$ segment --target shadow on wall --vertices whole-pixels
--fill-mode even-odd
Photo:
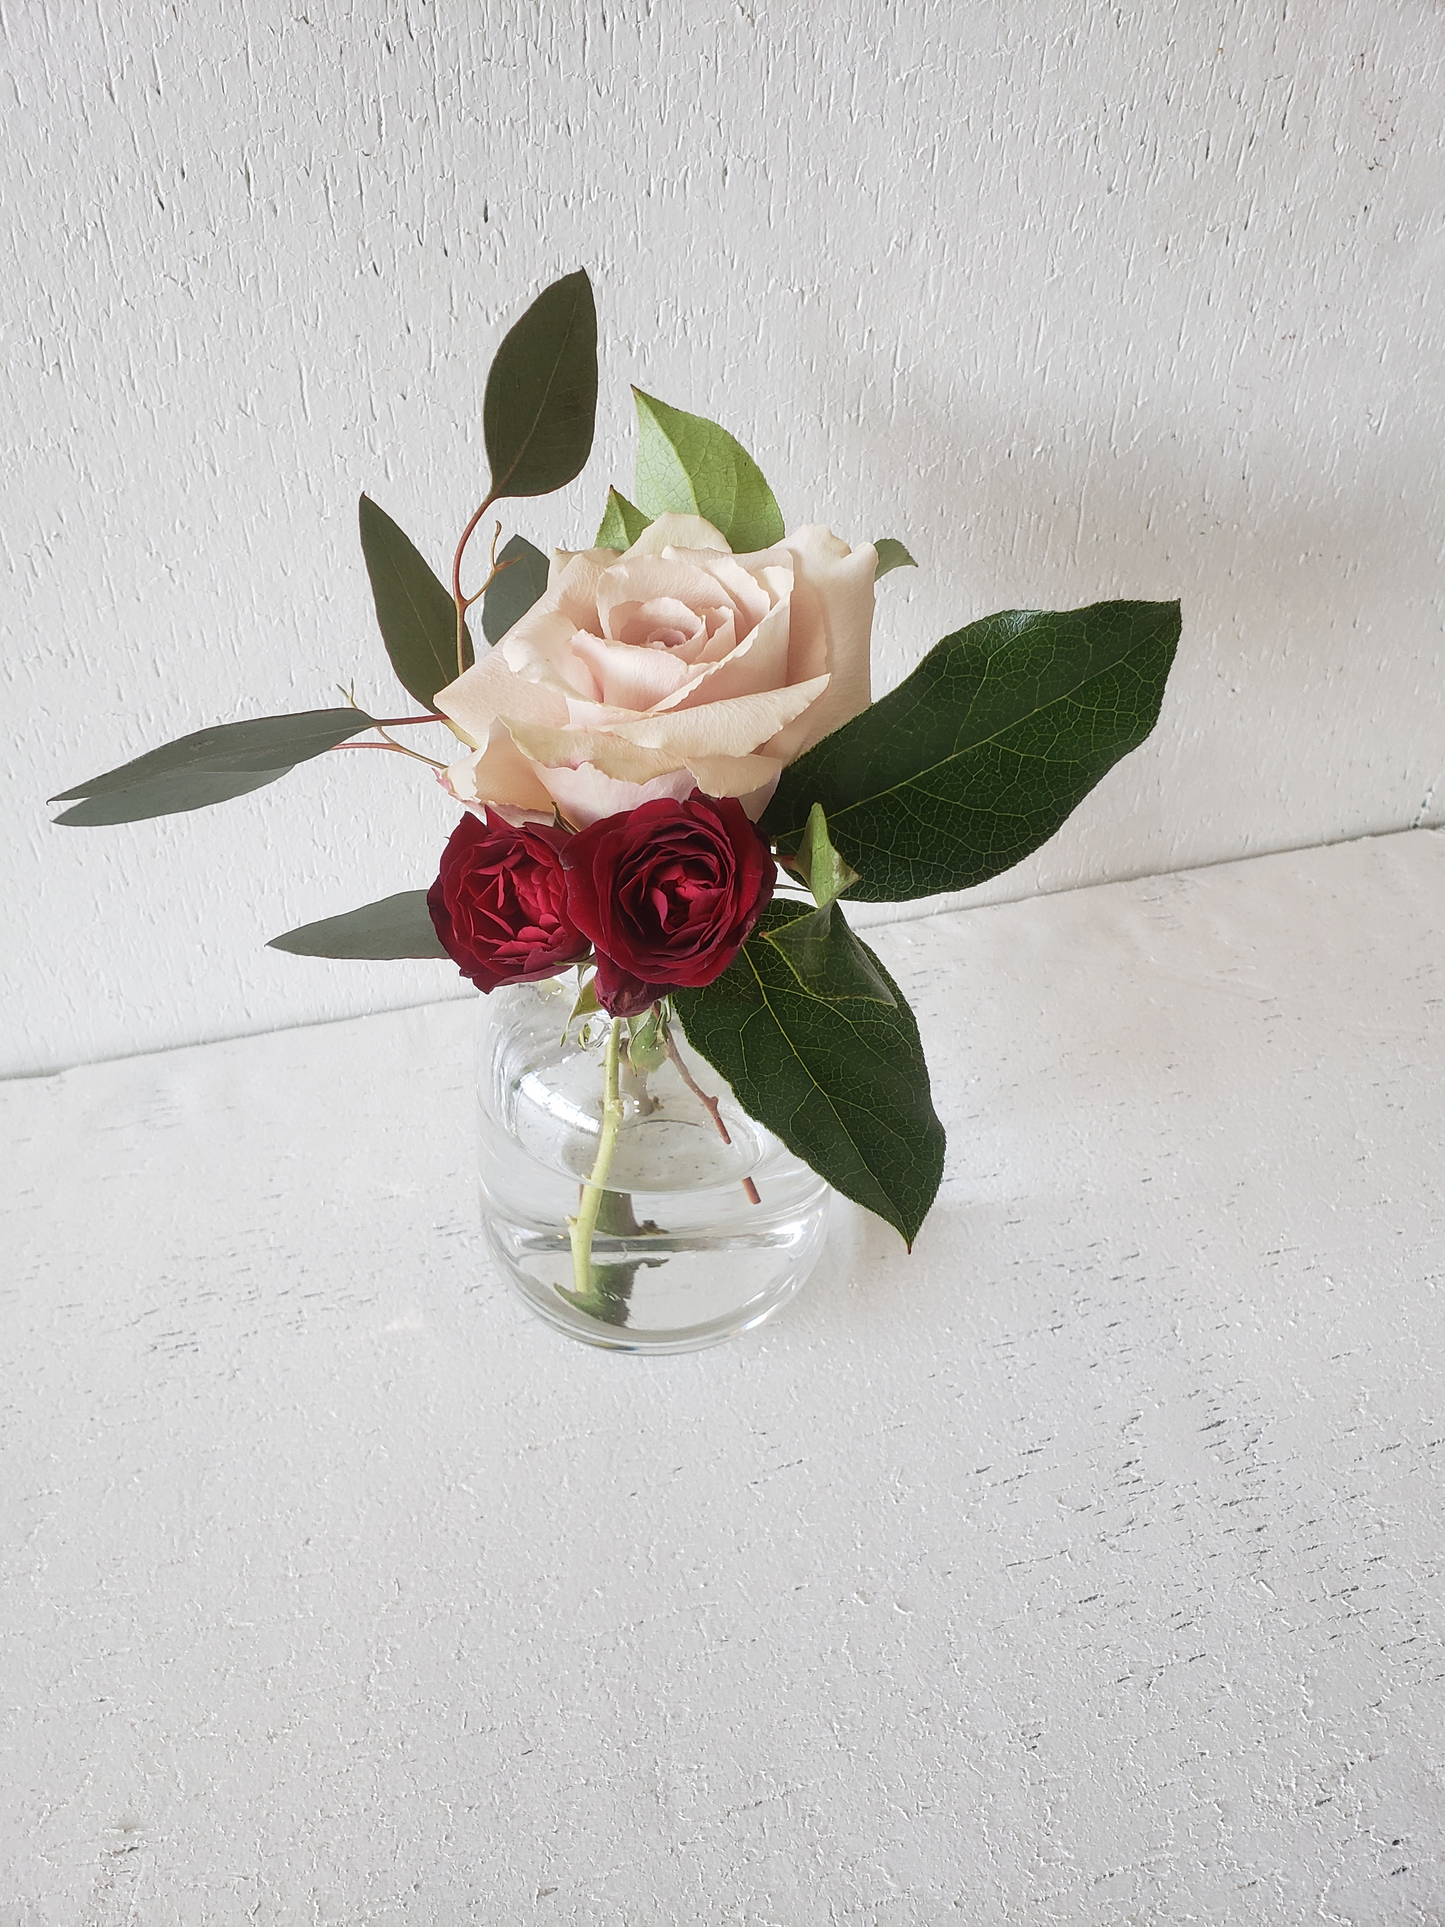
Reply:
[[[1445,613],[1439,592],[1439,538],[1418,480],[1439,458],[1400,433],[1352,447],[1272,429],[1228,448],[1145,412],[1059,420],[946,401],[942,385],[909,377],[896,401],[870,408],[866,356],[854,368],[867,473],[898,476],[899,435],[923,456],[904,472],[879,520],[908,540],[921,565],[905,612],[880,593],[879,685],[896,682],[936,637],[1000,607],[1072,607],[1106,597],[1181,598],[1186,630],[1155,739],[1127,765],[1141,808],[1134,864],[1120,847],[1110,874],[1135,874],[1445,821]],[[845,500],[851,484],[830,475],[829,498]]]

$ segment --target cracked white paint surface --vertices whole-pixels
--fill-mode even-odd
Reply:
[[[304,963],[261,947],[278,930],[429,880],[449,813],[394,757],[325,758],[275,788],[189,819],[92,832],[50,830],[41,798],[205,722],[332,702],[337,681],[392,714],[355,537],[356,495],[371,491],[440,563],[483,487],[478,413],[485,363],[506,321],[545,280],[583,262],[599,287],[605,382],[597,455],[584,481],[508,521],[538,541],[575,543],[594,528],[607,483],[631,475],[628,382],[726,420],[759,456],[790,519],[904,537],[923,566],[883,585],[877,654],[884,687],[959,623],[1003,607],[1182,595],[1186,640],[1160,729],[1042,853],[991,890],[1014,896],[1440,819],[1445,735],[1441,302],[1445,17],[1431,0],[1133,6],[681,0],[579,6],[191,0],[184,7],[10,2],[0,12],[4,464],[0,464],[7,746],[0,773],[6,835],[2,1071],[23,1071],[429,999],[456,989],[445,968]]]
[[[1420,832],[893,925],[877,941],[917,1005],[951,1145],[945,1189],[911,1260],[879,1223],[842,1209],[821,1272],[774,1328],[714,1353],[639,1362],[577,1348],[522,1312],[481,1260],[471,1187],[468,1010],[457,1003],[77,1070],[0,1090],[7,1191],[3,1723],[8,1796],[0,1813],[0,1927],[384,1927],[537,1921],[591,1927],[1116,1927],[1434,1927],[1445,1915],[1445,1693],[1440,1410],[1445,834]]]

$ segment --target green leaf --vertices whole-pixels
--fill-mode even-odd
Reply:
[[[404,688],[430,712],[436,693],[458,676],[456,605],[451,595],[398,525],[363,493],[359,506],[360,537],[375,603],[377,619],[392,667]],[[471,636],[464,630],[463,667],[469,667],[473,659]]]
[[[598,1013],[601,1009],[595,991],[595,972],[585,968],[580,980],[578,994],[564,1026],[561,1042],[564,1046],[573,1023]]]
[[[304,925],[269,941],[268,947],[296,955],[349,960],[386,960],[447,957],[428,914],[425,891],[413,890],[400,893],[337,916]]]
[[[824,908],[843,892],[860,881],[859,873],[846,863],[830,841],[826,816],[821,806],[815,803],[810,809],[793,867],[800,871],[818,906]]]
[[[902,543],[894,538],[882,538],[874,543],[878,558],[875,574],[875,581],[898,567],[918,567],[917,563]]]
[[[547,587],[550,566],[548,557],[520,535],[513,535],[497,557],[499,570],[484,591],[482,625],[487,642],[496,644],[535,603]]]
[[[590,1265],[589,1290],[585,1295],[562,1289],[562,1295],[587,1314],[607,1324],[622,1327],[628,1322],[630,1296],[638,1269],[655,1269],[667,1261],[665,1257],[613,1264],[595,1261]],[[597,1249],[606,1249],[600,1241],[610,1238],[631,1241],[659,1233],[660,1227],[652,1221],[637,1221],[630,1193],[603,1190],[599,1207],[596,1228],[599,1238]]]
[[[774,496],[753,459],[729,433],[710,420],[677,410],[633,388],[640,423],[636,495],[641,508],[651,520],[666,512],[697,514],[712,523],[739,554],[765,549],[782,540],[785,525]]]
[[[1179,603],[1106,602],[1069,612],[1007,611],[971,625],[940,642],[901,686],[824,739],[786,769],[760,826],[786,850],[798,848],[812,804],[824,806],[832,842],[863,877],[850,893],[855,900],[900,901],[973,886],[1006,870],[1043,844],[1116,761],[1146,738],[1155,723],[1180,632]]]
[[[628,1059],[633,1070],[642,1074],[649,1074],[659,1068],[668,1056],[667,1043],[666,1020],[659,1006],[654,1006],[644,1017],[630,1019],[628,1029]]]
[[[594,546],[627,551],[653,520],[618,492],[614,486],[609,489],[605,514],[598,531]]]
[[[489,369],[483,405],[484,438],[491,469],[489,500],[549,494],[578,476],[588,459],[593,441],[598,383],[595,304],[589,277],[580,269],[546,288],[505,337]]]
[[[674,991],[674,1003],[690,1041],[727,1080],[742,1106],[839,1191],[896,1226],[910,1247],[939,1186],[943,1167],[944,1131],[932,1108],[927,1069],[915,1021],[896,985],[873,953],[860,945],[895,1001],[891,1006],[861,999],[831,1000],[805,989],[771,937],[774,930],[794,917],[794,907],[775,903],[728,970],[704,989]]]
[[[210,727],[172,742],[49,799],[54,802],[86,799],[54,820],[58,823],[79,826],[114,824],[199,809],[253,791],[372,726],[373,718],[351,707],[262,718]]]
[[[765,939],[780,951],[803,989],[828,1000],[864,998],[890,1006],[896,1003],[892,991],[872,962],[870,953],[845,922],[841,905],[833,900],[815,910],[764,932]]]

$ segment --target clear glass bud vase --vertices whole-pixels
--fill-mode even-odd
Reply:
[[[639,1353],[699,1349],[757,1325],[777,1311],[805,1279],[820,1254],[831,1193],[820,1178],[742,1110],[716,1071],[689,1048],[675,1015],[651,1050],[630,1061],[625,1038],[615,1076],[621,1113],[601,1194],[586,1200],[597,1215],[588,1250],[578,1259],[573,1233],[603,1140],[609,1020],[602,1014],[569,1023],[578,989],[575,971],[560,979],[501,989],[479,999],[478,1056],[481,1197],[485,1230],[492,1253],[532,1308],[560,1330],[594,1345]]]

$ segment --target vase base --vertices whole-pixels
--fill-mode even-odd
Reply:
[[[568,1239],[484,1213],[487,1242],[505,1275],[535,1313],[566,1335],[599,1348],[642,1354],[678,1353],[706,1348],[753,1329],[774,1316],[791,1299],[817,1263],[826,1227],[828,1193],[824,1191],[813,1208],[799,1219],[756,1236],[681,1241],[663,1236],[596,1239],[589,1291],[577,1294]]]

